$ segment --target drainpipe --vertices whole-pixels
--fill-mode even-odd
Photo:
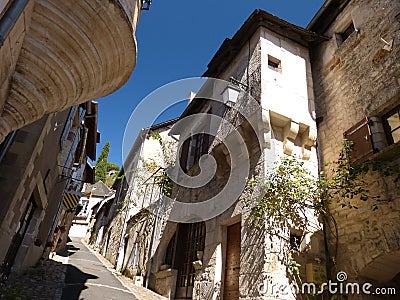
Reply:
[[[151,272],[152,265],[153,259],[153,249],[155,234],[157,225],[158,215],[154,216],[154,223],[151,238],[151,242],[149,252],[148,263],[148,267],[146,271],[145,280],[145,287],[148,288],[149,277]]]
[[[14,26],[21,14],[25,8],[29,1],[30,0],[14,0],[9,7],[0,21],[0,47],[4,45],[3,44],[5,40]]]
[[[82,164],[83,164],[86,158],[86,148],[88,133],[88,129],[87,127],[83,127],[83,132],[82,144],[81,151],[79,159],[79,163]]]
[[[17,131],[13,131],[7,135],[3,143],[1,144],[0,145],[0,164],[1,162],[8,151],[13,141]]]

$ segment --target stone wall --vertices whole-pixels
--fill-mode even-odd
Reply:
[[[236,104],[221,106],[213,102],[203,102],[197,111],[205,113],[211,105],[212,113],[221,117],[232,124],[234,128],[220,124],[215,139],[208,150],[217,160],[217,171],[212,180],[200,188],[185,188],[178,185],[174,186],[173,197],[182,202],[203,202],[222,192],[233,169],[245,167],[219,142],[231,139],[233,131],[238,130],[243,138],[245,143],[238,141],[236,146],[249,153],[249,178],[262,176],[266,168],[271,167],[264,162],[274,163],[284,154],[285,149],[291,149],[288,154],[295,154],[307,160],[307,165],[313,173],[317,174],[317,161],[313,135],[306,136],[313,141],[306,144],[299,142],[306,131],[315,133],[314,108],[311,75],[311,66],[307,48],[298,45],[261,27],[250,39],[249,43],[244,46],[220,77],[227,81],[231,76],[250,87],[251,95],[255,98],[259,113],[253,118],[246,119],[234,109],[243,112],[251,106],[241,92]],[[227,227],[238,222],[241,224],[241,244],[239,286],[240,299],[261,299],[278,296],[276,290],[261,294],[257,289],[264,281],[268,273],[273,284],[287,287],[289,283],[287,276],[287,258],[282,253],[287,242],[280,238],[270,235],[264,230],[257,228],[252,224],[250,211],[244,204],[249,195],[243,192],[232,199],[231,206],[225,211],[206,220],[206,235],[202,269],[197,272],[193,292],[193,299],[217,299],[224,294],[225,267],[227,240]],[[299,259],[304,263],[302,273],[305,278],[305,264],[318,260],[323,262],[323,247],[321,231],[311,238],[311,231],[304,243],[308,252]],[[279,83],[271,77],[276,74],[266,66],[271,53],[282,61],[282,71],[279,75]],[[288,137],[291,141],[284,139],[286,122],[298,124],[298,130],[293,130],[293,136]],[[192,175],[200,172],[199,166],[195,165],[187,172]],[[273,107],[282,117],[270,117]],[[294,295],[279,295],[285,299],[293,299]],[[297,85],[292,85],[293,76],[297,78]],[[261,108],[266,111],[267,117],[261,114]],[[244,154],[240,160],[247,159]]]
[[[319,150],[321,161],[333,161],[337,159],[340,150],[344,132],[367,115],[380,117],[396,105],[400,104],[400,64],[400,25],[399,21],[400,5],[398,1],[369,0],[354,0],[349,3],[323,34],[332,38],[312,48],[313,75],[317,114],[319,122],[318,131]],[[369,173],[368,183],[370,190],[376,194],[381,194],[388,203],[383,203],[376,212],[371,209],[372,202],[352,201],[359,209],[343,209],[332,204],[331,211],[336,221],[338,233],[337,241],[332,236],[331,243],[338,245],[337,252],[331,251],[331,255],[336,263],[334,271],[345,270],[351,280],[361,281],[365,278],[385,282],[389,281],[398,274],[400,259],[398,252],[400,248],[399,235],[400,223],[399,219],[400,205],[399,185],[392,182],[393,178],[376,173]],[[374,155],[373,159],[384,159],[391,165],[398,163],[398,145],[393,145]],[[348,26],[352,21],[356,29],[343,43],[339,34]],[[385,41],[392,44],[392,48],[385,48]]]

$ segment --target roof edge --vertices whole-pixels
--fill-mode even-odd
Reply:
[[[229,38],[225,39],[207,66],[208,69],[204,72],[203,77],[218,77],[220,74],[231,62],[244,45],[251,37],[256,32],[258,28],[263,27],[297,42],[305,46],[312,42],[327,40],[328,38],[304,28],[291,23],[285,20],[279,18],[261,9],[257,9],[249,17],[231,39]]]
[[[306,29],[314,31],[321,34],[326,31],[329,26],[341,11],[348,5],[351,0],[326,0],[307,26]]]

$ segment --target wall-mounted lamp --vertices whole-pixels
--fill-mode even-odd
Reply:
[[[230,83],[225,87],[225,88],[221,94],[223,99],[224,103],[231,102],[236,103],[238,96],[240,92],[240,88],[237,86]]]

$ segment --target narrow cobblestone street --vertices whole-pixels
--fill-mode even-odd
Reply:
[[[134,285],[132,280],[123,276],[115,271],[107,260],[87,247],[80,238],[72,237],[72,241],[68,244],[65,252],[59,255],[55,255],[42,265],[32,268],[23,275],[12,279],[10,282],[7,295],[13,297],[21,297],[17,299],[64,300],[80,300],[87,299],[106,300],[127,299],[133,300],[137,299],[156,300],[166,299],[149,290]]]
[[[77,238],[72,238],[72,242],[68,244],[68,252],[69,258],[63,291],[61,300],[79,299],[139,299],[113,275],[109,269]]]

